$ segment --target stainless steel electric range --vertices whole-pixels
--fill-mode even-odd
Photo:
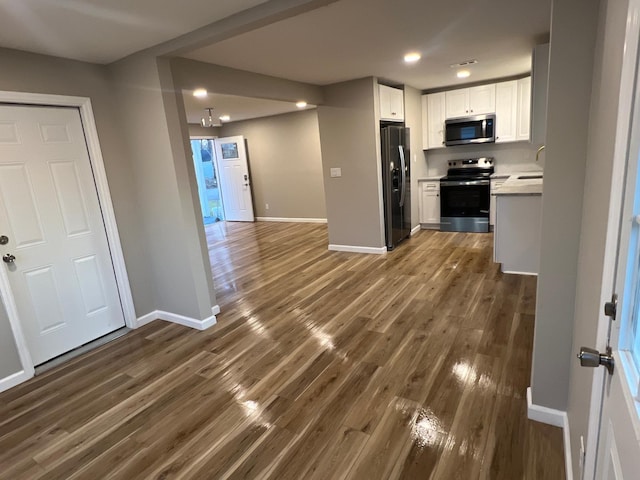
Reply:
[[[441,230],[455,232],[489,232],[490,186],[490,176],[494,173],[493,158],[489,157],[449,161],[448,175],[440,179],[441,215]]]

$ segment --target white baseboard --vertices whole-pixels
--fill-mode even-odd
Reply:
[[[23,370],[20,371],[2,379],[0,379],[0,393],[14,387],[15,386],[28,380],[33,377],[33,372],[30,373]]]
[[[417,226],[413,227],[410,233],[410,236],[412,236],[414,235],[421,230],[421,226],[419,223]]]
[[[515,271],[507,270],[502,270],[501,268],[502,273],[508,274],[512,274],[526,276],[538,276],[538,273],[528,272]]]
[[[330,244],[327,248],[331,251],[348,252],[355,253],[378,254],[386,254],[387,252],[386,247],[366,247],[358,246],[340,245]]]
[[[563,430],[565,466],[567,480],[573,480],[573,474],[571,450],[570,437],[570,429],[567,412],[536,405],[532,403],[532,396],[531,387],[527,387],[527,404],[528,418],[532,420],[562,428]]]
[[[302,223],[327,223],[327,218],[297,218],[275,217],[256,217],[256,221],[275,222],[279,222]]]
[[[216,315],[220,313],[220,307],[216,304],[212,309],[212,315],[202,320],[173,313],[160,310],[156,310],[138,318],[136,328],[143,326],[157,319],[162,320],[200,330],[205,330],[211,327],[217,323]]]
[[[158,313],[159,312],[155,310],[151,312],[136,319],[136,324],[134,328],[138,328],[143,326],[155,320],[159,319]]]

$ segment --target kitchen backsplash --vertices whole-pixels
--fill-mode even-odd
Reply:
[[[429,175],[445,175],[448,168],[448,162],[452,160],[481,157],[495,157],[495,173],[506,173],[532,171],[542,171],[544,167],[544,150],[540,155],[540,160],[536,164],[535,159],[538,146],[525,142],[512,143],[458,146],[426,151],[424,153],[427,164]]]

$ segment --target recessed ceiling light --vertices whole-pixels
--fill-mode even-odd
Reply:
[[[223,115],[219,117],[220,120],[226,122],[230,120],[230,116],[228,115]]]
[[[305,108],[307,106],[307,102],[305,101],[298,101],[296,104],[297,107],[303,109],[301,108]]]
[[[457,73],[457,77],[461,79],[470,77],[471,72],[468,70],[459,70]]]
[[[199,89],[194,90],[193,95],[198,98],[203,98],[207,97],[208,93],[206,89],[202,88],[197,88]]]
[[[421,54],[417,52],[411,52],[404,55],[404,61],[407,63],[414,63],[420,60],[421,58]]]

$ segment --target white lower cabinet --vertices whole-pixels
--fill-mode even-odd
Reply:
[[[420,222],[424,228],[439,228],[440,220],[440,208],[439,185],[439,180],[431,181],[431,180],[419,182],[420,200]]]

